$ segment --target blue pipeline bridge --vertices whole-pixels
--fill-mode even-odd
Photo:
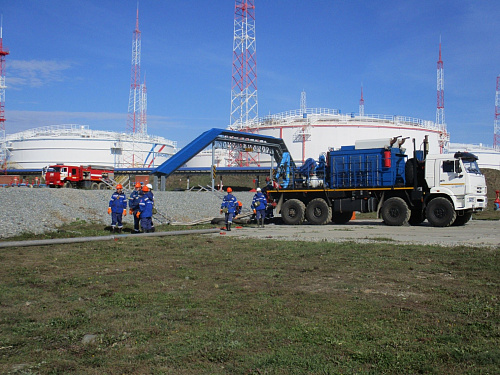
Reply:
[[[254,153],[267,154],[271,156],[271,164],[270,168],[262,167],[233,167],[217,168],[217,173],[247,173],[269,171],[274,169],[274,164],[279,165],[284,153],[289,153],[286,145],[282,139],[264,135],[213,128],[203,133],[151,172],[154,175],[163,179],[177,171],[188,172],[198,170],[210,171],[211,167],[205,168],[194,168],[194,169],[183,167],[186,163],[202,151],[212,145],[212,162],[214,159],[214,153],[215,149],[229,149],[235,152],[249,152]],[[214,187],[214,178],[212,174],[212,190]]]

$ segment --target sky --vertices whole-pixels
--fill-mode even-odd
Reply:
[[[146,77],[148,97],[148,133],[175,140],[181,148],[204,131],[214,127],[225,128],[230,122],[234,17],[234,0],[140,0],[0,0],[0,12],[3,16],[3,47],[11,52],[6,59],[5,127],[7,135],[39,126],[67,124],[89,125],[94,130],[126,131],[131,69],[132,41],[138,5],[142,43],[141,75]],[[401,115],[432,121],[436,120],[436,69],[441,39],[445,85],[445,115],[448,130],[454,143],[493,144],[496,78],[500,73],[500,40],[498,36],[499,0],[467,0],[255,0],[257,75],[259,117],[299,109],[301,92],[306,91],[308,108],[340,109],[342,113],[359,112],[360,86],[364,88],[365,114]]]

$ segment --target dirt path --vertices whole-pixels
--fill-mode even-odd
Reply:
[[[268,239],[307,241],[326,241],[331,242],[348,241],[371,242],[394,242],[410,244],[437,244],[445,246],[465,245],[474,246],[491,246],[500,248],[500,221],[473,220],[464,226],[458,227],[438,228],[430,226],[427,222],[419,226],[392,227],[384,225],[381,220],[365,220],[361,219],[350,222],[344,225],[327,225],[323,226],[307,225],[294,226],[282,225],[268,225],[263,229],[250,226],[235,229],[225,235],[232,236]]]

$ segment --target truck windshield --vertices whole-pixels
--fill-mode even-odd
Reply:
[[[466,171],[466,172],[476,174],[481,174],[479,167],[476,161],[477,160],[472,160],[462,159],[463,164]]]

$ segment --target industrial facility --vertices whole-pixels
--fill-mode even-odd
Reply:
[[[437,64],[437,101],[435,122],[401,115],[365,114],[362,87],[358,113],[346,113],[339,109],[307,107],[306,92],[301,92],[300,109],[259,117],[258,111],[256,43],[255,30],[255,0],[235,0],[232,77],[230,121],[227,129],[281,138],[286,142],[294,159],[299,163],[309,158],[317,158],[319,152],[338,149],[342,146],[353,144],[358,140],[398,138],[405,140],[404,147],[412,149],[413,138],[420,149],[426,136],[431,153],[467,150],[478,154],[480,167],[500,169],[499,106],[500,77],[497,78],[497,91],[495,114],[494,147],[490,148],[482,146],[451,144],[445,121],[444,88],[444,67],[440,42]],[[3,169],[37,169],[53,163],[66,163],[75,165],[94,164],[119,168],[152,168],[158,166],[178,151],[176,141],[147,134],[147,91],[145,81],[141,81],[141,33],[139,29],[139,9],[133,34],[131,80],[126,131],[122,133],[90,129],[90,125],[52,125],[8,135],[5,134],[4,102],[5,79],[3,69],[8,51],[3,49],[1,31],[0,36],[0,154]],[[271,164],[269,156],[260,155],[252,150],[236,150],[229,148],[212,151],[203,151],[187,163],[189,168],[216,166],[228,167],[267,166]]]

